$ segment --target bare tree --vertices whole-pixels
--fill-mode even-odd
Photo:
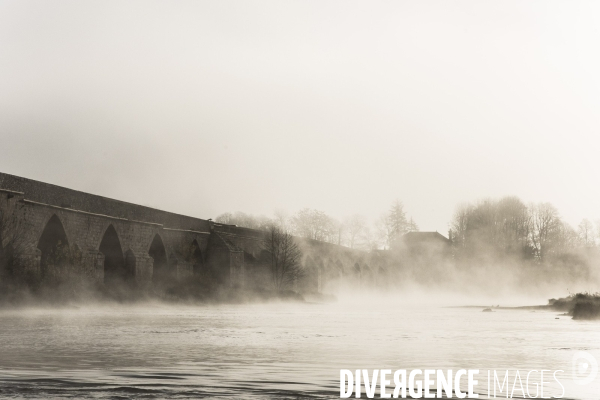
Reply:
[[[356,248],[361,240],[366,236],[367,227],[367,223],[366,218],[360,215],[356,214],[348,218],[347,218],[344,224],[345,229],[345,242],[349,248]]]
[[[264,248],[269,253],[270,257],[271,276],[274,287],[277,291],[282,291],[290,288],[296,280],[302,277],[303,273],[300,263],[302,253],[292,235],[276,226],[272,225],[268,230],[264,244]]]
[[[288,231],[290,223],[290,218],[288,213],[284,210],[279,209],[274,212],[274,214],[273,223],[277,226],[284,231]]]
[[[393,240],[394,234],[392,225],[388,214],[386,213],[380,216],[375,222],[375,225],[378,244],[385,249],[389,249]]]
[[[530,207],[532,225],[531,240],[538,260],[544,261],[547,255],[550,251],[561,229],[562,224],[558,214],[558,210],[550,203],[539,203]]]
[[[595,238],[594,227],[592,223],[589,219],[583,219],[578,227],[578,234],[579,240],[582,246],[587,247],[591,247],[595,246]]]
[[[339,236],[339,231],[334,220],[326,214],[324,212],[312,209],[304,208],[297,213],[291,220],[294,232],[297,236],[322,241],[337,243]]]
[[[228,212],[218,215],[215,219],[215,222],[223,224],[233,224],[233,217],[232,213]]]
[[[554,250],[558,255],[567,253],[571,251],[579,245],[580,239],[578,233],[569,224],[565,222],[561,222],[558,228],[556,233],[556,237],[554,241]]]
[[[479,202],[473,205],[465,204],[459,206],[450,225],[452,241],[457,251],[456,255],[469,256],[492,255],[499,258],[512,257],[530,258],[532,254],[532,247],[529,241],[538,240],[532,234],[532,220],[535,213],[516,197],[505,197],[498,200],[488,199]]]
[[[504,254],[512,254],[521,253],[529,248],[529,236],[531,229],[531,216],[526,205],[517,197],[511,196],[500,199],[497,204],[496,221],[499,231],[499,239],[498,244]]]
[[[368,225],[367,225],[362,233],[359,237],[359,240],[356,246],[356,248],[360,250],[367,251],[377,250],[379,247],[379,243],[376,235],[371,229]]]
[[[470,205],[465,203],[458,206],[453,217],[453,219],[450,225],[450,229],[452,232],[452,241],[455,246],[459,248],[464,248],[467,243],[467,234],[469,223],[469,218],[472,212],[473,207]]]

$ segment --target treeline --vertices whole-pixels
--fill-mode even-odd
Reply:
[[[585,219],[575,228],[562,219],[556,207],[547,202],[526,204],[517,197],[506,197],[496,200],[486,200],[459,206],[450,224],[449,235],[452,243],[454,271],[464,271],[481,278],[479,282],[490,284],[519,287],[525,283],[528,287],[552,283],[564,285],[563,289],[576,287],[589,289],[588,285],[595,285],[600,278],[597,267],[600,263],[600,225]]]
[[[228,224],[266,231],[273,225],[296,236],[337,244],[356,249],[369,250],[381,248],[390,248],[396,240],[404,234],[411,231],[417,231],[418,227],[412,218],[407,217],[402,201],[395,200],[388,211],[374,221],[370,221],[365,217],[359,214],[355,214],[339,220],[326,214],[325,212],[313,209],[305,208],[292,215],[281,212],[276,212],[273,217],[256,216],[240,212],[221,214],[214,219],[216,223]]]
[[[498,200],[486,200],[473,204],[467,204],[459,206],[450,225],[450,238],[456,249],[456,257],[463,258],[484,256],[498,258],[507,257],[534,260],[544,262],[559,258],[578,249],[592,249],[598,245],[600,237],[600,223],[595,225],[588,219],[583,219],[576,229],[562,219],[556,207],[546,202],[526,205],[518,197],[505,197]]]
[[[482,258],[510,258],[543,262],[559,258],[576,250],[600,247],[600,219],[594,223],[584,218],[576,229],[563,220],[555,206],[548,202],[525,204],[519,197],[510,196],[499,199],[488,199],[458,206],[449,226],[449,238],[453,244],[455,259]],[[276,226],[296,236],[332,243],[363,250],[388,249],[397,244],[397,239],[406,233],[420,230],[413,219],[407,216],[402,201],[396,200],[385,213],[372,222],[358,213],[339,220],[319,210],[305,208],[292,215],[277,211],[272,217],[251,215],[241,212],[220,214],[214,222],[267,231],[272,226]]]
[[[388,261],[399,271],[404,271],[402,277],[413,276],[414,280],[426,282],[470,279],[483,284],[511,285],[532,282],[591,283],[600,279],[597,267],[600,263],[600,221],[593,223],[586,218],[575,228],[562,219],[556,207],[547,202],[527,204],[517,197],[504,197],[499,199],[488,199],[458,206],[449,224],[448,236],[451,245],[443,249],[439,247],[439,241],[413,243],[409,245],[400,239],[406,233],[419,230],[417,224],[407,214],[401,201],[394,201],[389,210],[372,222],[360,215],[352,215],[340,221],[321,211],[310,209],[303,209],[292,215],[277,213],[271,218],[253,216],[239,212],[222,214],[216,218],[216,222],[266,230],[274,225],[293,235],[332,243],[363,250],[390,249]]]

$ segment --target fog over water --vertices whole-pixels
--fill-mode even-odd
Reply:
[[[318,208],[339,219],[358,211],[373,220],[386,210],[393,199],[400,198],[423,230],[446,232],[456,204],[488,197],[517,194],[527,202],[551,201],[571,224],[576,226],[582,218],[599,219],[600,190],[595,183],[600,173],[597,157],[600,58],[598,54],[600,7],[596,2],[506,1],[497,4],[473,1],[390,2],[220,1],[128,1],[54,2],[2,0],[0,10],[0,171],[206,219],[233,210],[269,215],[276,209]]]
[[[281,303],[188,307],[151,304],[144,306],[85,307],[75,310],[37,309],[0,311],[0,337],[3,344],[0,348],[0,395],[24,398],[111,398],[138,395],[147,398],[221,396],[252,398],[276,398],[298,396],[339,397],[339,369],[348,369],[480,369],[478,392],[485,394],[487,369],[511,370],[511,382],[515,370],[526,371],[537,369],[563,370],[559,377],[568,398],[592,399],[600,388],[597,384],[578,386],[571,382],[571,361],[575,351],[584,350],[598,357],[600,337],[596,323],[576,321],[565,317],[556,318],[556,313],[509,310],[482,313],[480,308],[442,308],[426,301],[422,305],[417,295],[412,302],[407,298],[382,297],[334,304],[289,304]],[[560,394],[561,388],[553,381],[546,385],[546,393]]]
[[[600,379],[579,386],[571,379],[577,351],[600,359],[600,321],[578,321],[555,311],[501,308],[540,304],[581,291],[596,292],[600,281],[600,138],[600,2],[543,0],[358,2],[354,1],[154,1],[0,0],[0,172],[212,221],[206,243],[236,224],[257,230],[278,224],[278,238],[295,235],[285,255],[301,236],[295,267],[312,274],[288,276],[290,285],[273,287],[271,277],[252,273],[271,270],[274,251],[239,249],[222,238],[219,245],[237,258],[212,263],[222,281],[205,271],[203,257],[218,247],[189,242],[179,267],[189,266],[188,278],[149,284],[146,291],[133,292],[138,267],[170,276],[165,244],[156,252],[127,228],[127,246],[139,241],[137,254],[122,246],[114,226],[107,237],[118,239],[71,250],[63,225],[85,223],[57,217],[23,246],[7,211],[0,219],[0,260],[14,276],[33,265],[52,272],[46,277],[24,274],[18,285],[0,275],[0,398],[256,398],[339,397],[340,369],[480,369],[478,393],[486,393],[486,370],[560,370],[566,399],[597,399]],[[89,286],[76,287],[84,254],[95,263],[117,283],[107,288],[103,277]],[[23,201],[7,190],[1,200],[22,212]],[[15,221],[38,229],[34,216],[23,211]],[[403,241],[407,232],[431,233],[420,243]],[[304,278],[305,301],[291,291]],[[51,204],[56,213],[71,213],[69,204]],[[552,380],[548,387],[554,395],[559,388]],[[263,301],[296,296],[294,301]],[[240,216],[257,226],[235,222]]]

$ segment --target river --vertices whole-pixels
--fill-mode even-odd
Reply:
[[[480,308],[447,308],[436,305],[409,304],[384,298],[377,301],[323,304],[278,303],[264,304],[186,306],[182,305],[104,306],[67,309],[20,309],[0,311],[0,397],[5,398],[196,398],[205,397],[254,398],[339,397],[339,369],[480,369],[478,392],[486,393],[485,374],[488,369],[526,372],[533,369],[564,370],[558,375],[565,388],[565,398],[595,399],[600,391],[599,378],[586,385],[576,385],[571,378],[572,360],[577,351],[583,351],[600,360],[600,321],[576,321],[553,312],[506,310],[482,313]]]

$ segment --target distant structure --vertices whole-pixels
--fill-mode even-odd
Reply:
[[[451,268],[452,258],[452,241],[441,234],[437,232],[410,232],[402,236],[399,246],[396,250],[400,261],[400,267],[403,271],[404,276],[416,282],[424,284],[435,283],[442,283],[447,275],[448,268]]]
[[[17,275],[41,277],[59,273],[56,256],[67,251],[82,276],[108,286],[123,283],[134,283],[139,287],[149,287],[173,280],[180,281],[194,275],[209,272],[220,286],[258,288],[267,286],[270,282],[268,256],[264,249],[264,232],[181,215],[78,191],[7,174],[0,173],[0,215],[4,226],[0,233],[0,256],[9,252],[12,245],[9,236],[18,236],[20,250],[14,254],[18,259],[19,270],[11,272]],[[298,239],[304,254],[303,261],[305,276],[295,289],[302,292],[321,292],[333,289],[342,282],[357,282],[361,285],[383,283],[392,266],[380,252],[367,253],[332,244],[310,240]]]
[[[418,253],[425,251],[431,252],[434,249],[441,252],[450,251],[451,240],[436,231],[437,232],[409,232],[402,236],[403,243],[409,248],[411,252]]]

